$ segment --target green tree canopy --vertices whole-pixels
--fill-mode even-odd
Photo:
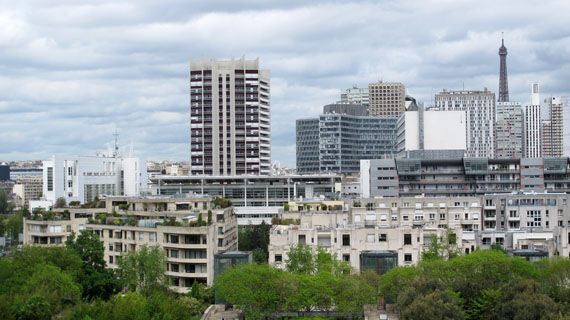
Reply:
[[[119,260],[117,273],[122,284],[126,290],[139,292],[145,295],[157,290],[163,290],[167,286],[165,273],[166,269],[166,264],[165,255],[163,249],[157,246],[143,246],[135,251],[130,251]]]

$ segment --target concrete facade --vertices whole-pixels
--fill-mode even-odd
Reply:
[[[30,201],[36,200],[40,200],[42,196],[43,192],[43,180],[41,176],[24,176],[18,178],[15,183],[13,189],[13,193],[16,197],[17,201],[20,206],[28,208]]]
[[[99,236],[104,246],[104,257],[108,268],[117,268],[120,257],[128,252],[134,251],[144,246],[158,246],[164,250],[166,257],[166,274],[169,278],[171,289],[181,293],[187,293],[195,280],[212,286],[214,278],[214,256],[219,253],[237,250],[238,233],[237,228],[237,218],[232,207],[221,209],[214,208],[210,197],[107,197],[105,209],[67,209],[70,213],[69,217],[60,217],[49,220],[40,217],[24,220],[24,245],[63,245],[72,232],[77,233],[90,230]],[[203,225],[197,226],[198,215],[202,215]],[[212,224],[207,223],[209,211],[212,213]]]
[[[396,82],[381,82],[370,83],[368,87],[370,104],[369,105],[369,114],[372,116],[389,117],[398,118],[405,110],[405,104],[406,92],[405,87],[402,83]]]
[[[559,157],[563,156],[564,150],[564,129],[563,122],[564,124],[563,111],[563,103],[561,97],[547,97],[544,102],[546,109],[546,119],[542,121],[542,153],[543,157]]]
[[[523,110],[519,102],[498,102],[496,108],[496,124],[495,128],[496,132],[495,137],[495,154],[496,158],[522,158],[523,154]]]
[[[259,61],[242,59],[227,61],[206,60],[190,62],[190,141],[191,155],[190,162],[192,175],[269,175],[271,167],[270,71],[259,69]]]

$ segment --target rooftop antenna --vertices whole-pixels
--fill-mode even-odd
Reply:
[[[117,129],[115,126],[115,130],[113,135],[114,137],[114,141],[113,156],[114,158],[118,157],[119,153],[118,139],[119,135],[117,131]]]
[[[463,89],[461,90],[465,91],[465,85],[463,80],[462,83],[462,87]]]

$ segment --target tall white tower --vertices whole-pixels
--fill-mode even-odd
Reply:
[[[542,157],[542,143],[541,120],[541,110],[540,101],[539,84],[534,82],[531,86],[531,104],[524,107],[524,123],[523,146],[524,147],[523,156],[527,158],[537,158]]]

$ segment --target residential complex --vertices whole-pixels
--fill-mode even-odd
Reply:
[[[545,116],[541,123],[542,127],[542,157],[561,157],[563,154],[563,146],[564,148],[563,140],[564,136],[563,115],[563,105],[561,97],[549,97],[544,100],[544,105],[546,108]]]
[[[238,60],[223,61],[211,60],[190,61],[190,129],[191,175],[269,175],[271,166],[271,139],[270,74],[268,70],[260,69],[258,60],[247,60],[243,58]]]
[[[369,114],[372,116],[389,117],[398,118],[405,110],[406,89],[402,83],[396,82],[388,82],[378,81],[380,82],[370,83],[368,88],[369,94]]]
[[[366,106],[351,104],[336,104],[324,106],[323,112],[318,119],[305,119],[297,120],[296,135],[297,143],[297,172],[302,174],[307,173],[329,172],[342,173],[354,173],[359,171],[359,160],[364,159],[374,159],[394,156],[394,146],[397,118],[388,117],[366,116]]]
[[[43,198],[53,204],[59,198],[64,198],[66,202],[77,201],[84,203],[92,201],[97,197],[105,195],[117,195],[136,196],[146,189],[147,185],[146,164],[138,158],[111,156],[67,156],[53,155],[50,160],[43,161]]]
[[[103,242],[105,262],[109,268],[116,268],[121,256],[143,246],[157,246],[164,249],[167,264],[166,271],[172,289],[180,293],[188,292],[194,281],[212,285],[214,277],[214,258],[217,254],[237,250],[237,219],[232,207],[222,209],[214,207],[210,197],[182,197],[118,197],[106,197],[106,209],[78,209],[68,208],[66,213],[62,208],[52,219],[37,213],[24,221],[24,244],[45,245],[63,245],[70,234],[90,230],[97,234]]]
[[[520,191],[551,192],[570,192],[570,158],[533,158],[511,159],[466,158],[424,159],[419,158],[366,160],[361,161],[360,180],[361,184],[360,188],[363,197],[374,197],[378,196],[389,197],[422,195],[429,196],[466,196],[481,195],[489,193],[507,193]]]
[[[500,245],[508,251],[532,259],[537,254],[543,256],[561,255],[568,257],[569,250],[567,226],[570,216],[570,203],[568,194],[522,193],[512,194],[493,194],[464,197],[430,197],[368,198],[356,199],[336,211],[320,211],[310,208],[301,213],[298,225],[278,225],[273,227],[270,234],[269,263],[283,268],[291,245],[308,244],[315,252],[318,247],[329,249],[337,258],[348,262],[356,270],[372,269],[382,274],[395,265],[408,265],[417,263],[421,258],[422,251],[429,247],[435,237],[441,237],[448,241],[452,249],[459,253],[468,254],[477,249],[490,249],[493,244]]]
[[[523,110],[519,102],[498,102],[496,108],[495,141],[495,158],[523,158]]]
[[[482,91],[443,91],[435,95],[435,107],[440,110],[447,111],[464,111],[466,114],[467,138],[467,156],[472,157],[494,157],[495,153],[495,94],[486,89]]]

